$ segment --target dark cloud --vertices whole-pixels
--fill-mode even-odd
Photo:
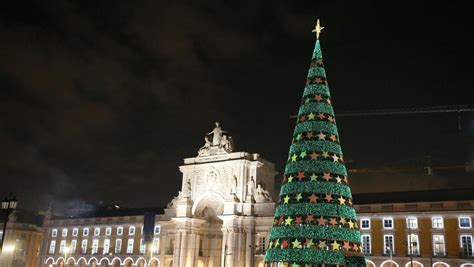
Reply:
[[[326,27],[323,48],[336,110],[400,107],[466,103],[465,96],[472,86],[472,35],[468,34],[469,8],[451,3],[442,8],[417,4],[365,2],[354,3],[311,1],[292,3],[268,1],[186,3],[174,1],[107,2],[43,1],[32,0],[5,4],[0,13],[0,146],[5,153],[0,157],[1,195],[13,190],[26,208],[44,208],[52,201],[78,203],[89,201],[119,202],[137,206],[163,205],[178,190],[180,175],[177,168],[183,158],[193,156],[202,144],[203,133],[211,129],[213,121],[221,121],[226,129],[232,133],[239,149],[260,153],[282,169],[294,123],[287,117],[296,112],[314,39],[310,31],[316,16],[321,17]],[[345,154],[354,161],[354,167],[378,165],[395,159],[431,155],[442,158],[455,158],[460,162],[472,160],[472,117],[463,116],[464,129],[458,132],[456,117],[449,115],[340,119],[339,123]],[[375,183],[357,178],[358,190],[372,191]],[[445,186],[442,177],[438,185]]]

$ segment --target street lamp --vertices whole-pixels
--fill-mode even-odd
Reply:
[[[392,254],[393,256],[391,246],[387,246],[386,249],[388,250],[390,258],[390,261],[391,267],[393,266]]]
[[[155,251],[157,247],[152,243],[149,249],[150,249],[150,256],[148,264],[149,267],[151,267],[151,261],[153,257],[153,251]]]
[[[1,208],[5,213],[5,218],[3,227],[2,238],[0,242],[0,255],[3,251],[3,244],[6,237],[6,228],[9,216],[16,208],[18,203],[16,198],[11,196],[2,200]]]
[[[70,251],[70,247],[65,247],[64,250],[64,267],[68,266],[67,265],[67,255]]]

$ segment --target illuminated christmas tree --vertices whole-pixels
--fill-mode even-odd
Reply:
[[[274,222],[270,236],[269,245],[266,255],[266,266],[289,266],[293,267],[320,266],[366,266],[361,244],[360,234],[352,201],[351,190],[348,183],[347,171],[344,162],[327,80],[319,40],[319,35],[322,29],[318,21],[315,28],[317,38],[298,115],[280,192],[280,202],[276,210]]]

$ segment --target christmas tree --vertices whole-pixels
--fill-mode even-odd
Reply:
[[[314,266],[366,266],[361,244],[360,236],[347,175],[342,152],[323,61],[319,39],[319,35],[322,29],[318,21],[315,28],[317,38],[307,78],[284,174],[280,194],[280,201],[275,213],[274,223],[270,235],[269,245],[266,254],[266,266],[289,266],[293,267]]]

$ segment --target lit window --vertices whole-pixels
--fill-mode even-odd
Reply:
[[[419,243],[419,238],[417,234],[411,234],[407,236],[407,240],[409,245],[408,248],[408,255],[412,255],[416,256],[420,254]]]
[[[66,246],[66,240],[61,240],[60,242],[59,253],[62,254],[64,253],[64,250]]]
[[[444,228],[444,224],[443,219],[442,217],[433,217],[432,220],[432,228],[436,229],[440,229]]]
[[[127,248],[127,254],[132,254],[133,252],[133,246],[134,240],[132,239],[128,239]]]
[[[56,237],[57,235],[57,229],[52,229],[51,235],[52,237]]]
[[[154,238],[153,241],[153,254],[158,254],[159,250],[160,240],[159,238]]]
[[[54,240],[52,240],[50,244],[49,250],[49,254],[53,254],[55,253],[55,249],[56,241]]]
[[[134,226],[130,226],[129,229],[129,235],[134,235],[135,233],[135,227]]]
[[[467,257],[472,257],[473,255],[473,249],[472,240],[472,236],[468,235],[461,235],[460,238],[461,244],[460,242],[462,256]]]
[[[366,255],[370,255],[371,253],[371,236],[369,235],[362,235],[362,243],[363,253]]]
[[[391,218],[383,218],[383,228],[388,229],[392,229],[393,227],[393,219]]]
[[[395,250],[394,245],[394,236],[392,235],[384,235],[384,254],[387,255],[394,255]]]
[[[418,227],[418,221],[416,217],[410,217],[406,219],[407,223],[407,228],[413,229],[417,229]]]
[[[78,236],[78,228],[74,228],[72,232],[73,237],[74,236]]]
[[[123,227],[118,227],[117,230],[117,235],[119,235],[119,236],[123,234]]]
[[[433,255],[437,257],[444,257],[445,255],[445,242],[444,235],[433,235]]]
[[[92,252],[90,253],[94,254],[97,254],[99,245],[99,241],[98,239],[94,239],[92,242]]]
[[[105,235],[109,236],[110,234],[111,236],[111,227],[107,227],[105,231]]]
[[[154,234],[159,235],[161,231],[161,226],[160,225],[156,225],[154,228]]]
[[[69,229],[65,228],[63,229],[62,230],[62,237],[66,237],[67,236],[68,230]]]
[[[82,239],[81,249],[81,253],[83,254],[87,253],[87,239],[83,240]]]
[[[100,234],[100,227],[99,229],[98,227],[94,229],[94,236],[99,236]]]
[[[89,228],[84,228],[83,231],[83,236],[88,236],[89,234]]]
[[[77,240],[71,240],[71,244],[70,251],[71,254],[75,254],[76,252]]]
[[[108,254],[110,249],[110,239],[104,239],[103,250],[103,254]]]
[[[143,237],[141,240],[139,253],[141,254],[145,254],[146,250],[146,243]]]
[[[370,229],[370,219],[366,218],[362,219],[360,221],[360,228],[363,229]]]
[[[471,228],[471,218],[469,217],[459,217],[459,227],[462,228]]]
[[[121,249],[122,241],[121,239],[116,239],[115,246],[115,254],[119,254],[121,253]]]

